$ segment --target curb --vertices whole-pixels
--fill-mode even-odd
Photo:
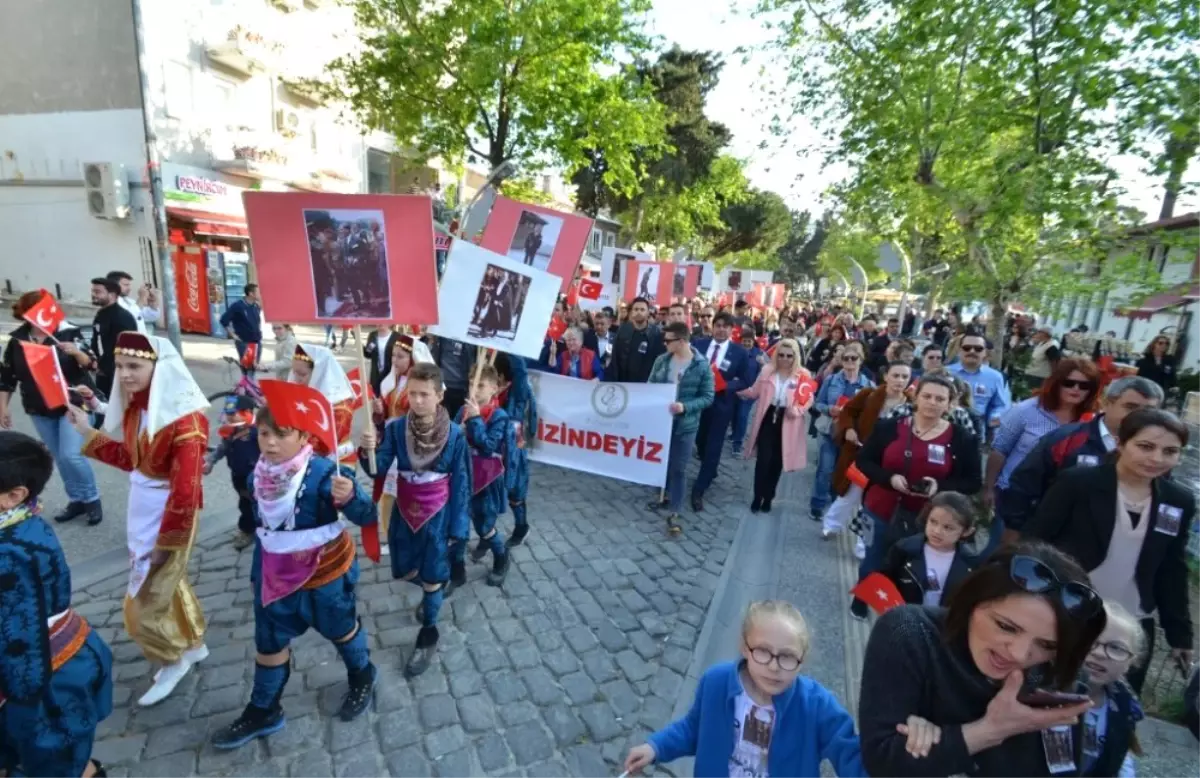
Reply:
[[[842,704],[857,722],[860,690],[864,656],[872,622],[855,620],[851,615],[847,604],[843,609],[844,660],[845,664],[845,685],[846,693]],[[842,591],[849,592],[858,582],[857,562],[854,553],[856,535],[847,529],[837,535],[837,547],[843,561],[839,568],[839,580]]]

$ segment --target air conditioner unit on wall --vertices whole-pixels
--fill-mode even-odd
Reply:
[[[124,165],[106,162],[90,162],[82,164],[82,169],[89,212],[94,218],[113,220],[122,220],[128,218],[130,211],[130,195],[126,170]]]
[[[301,126],[301,119],[299,113],[293,110],[285,109],[277,109],[275,113],[275,124],[277,132],[290,135],[297,134]]]

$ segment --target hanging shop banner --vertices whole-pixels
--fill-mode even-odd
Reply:
[[[508,257],[517,263],[558,276],[561,280],[560,292],[564,294],[575,277],[575,273],[592,232],[593,220],[588,218],[498,196],[492,208],[479,245],[483,248]]]
[[[438,298],[440,321],[428,329],[431,334],[534,359],[539,357],[561,285],[561,278],[465,241],[454,241],[448,256]]]
[[[676,387],[672,384],[611,383],[577,379],[544,372],[530,372],[538,407],[537,439],[529,455],[533,460],[570,469],[650,486],[664,486],[673,419],[668,407],[676,400]]]
[[[243,198],[266,320],[278,322],[355,325],[386,324],[431,325],[438,321],[436,264],[431,199],[423,195],[360,195],[294,192],[245,192]]]

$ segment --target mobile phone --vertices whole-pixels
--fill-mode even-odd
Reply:
[[[909,491],[915,494],[924,494],[928,492],[930,488],[930,484],[923,479],[922,480],[909,484]]]
[[[1029,707],[1040,708],[1049,708],[1075,705],[1090,700],[1088,694],[1073,693],[1041,688],[1030,688],[1021,690],[1017,697],[1018,702]]]

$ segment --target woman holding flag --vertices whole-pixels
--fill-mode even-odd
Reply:
[[[747,444],[747,456],[757,455],[751,512],[770,512],[781,473],[802,470],[806,464],[805,411],[813,402],[816,385],[809,373],[799,365],[799,344],[791,338],[778,342],[771,362],[765,366],[752,387],[737,393],[743,400],[757,400]]]
[[[90,526],[102,522],[103,514],[99,490],[90,464],[81,452],[83,440],[72,425],[66,410],[70,400],[68,387],[82,386],[95,387],[88,369],[91,358],[80,330],[64,320],[60,309],[49,294],[41,290],[24,293],[13,306],[14,317],[23,323],[12,333],[0,363],[0,428],[12,428],[12,418],[9,406],[11,395],[19,389],[24,410],[30,417],[39,436],[52,453],[69,502],[63,511],[53,517],[58,523],[85,515]],[[36,326],[40,320],[46,327]]]

